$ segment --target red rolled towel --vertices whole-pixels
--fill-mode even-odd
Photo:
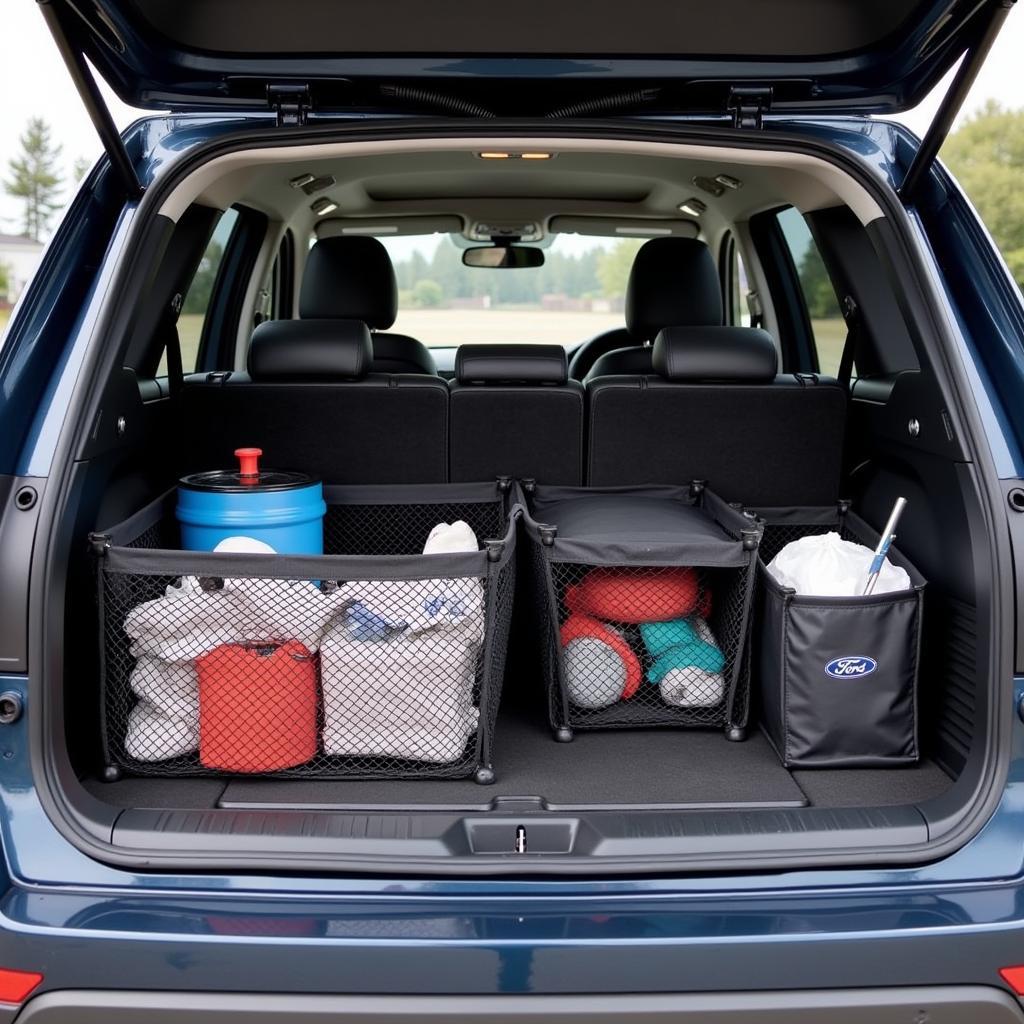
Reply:
[[[570,612],[600,619],[629,624],[670,620],[687,617],[695,611],[701,596],[698,575],[694,569],[687,567],[668,568],[598,568],[591,571],[576,585],[565,588],[565,605]]]

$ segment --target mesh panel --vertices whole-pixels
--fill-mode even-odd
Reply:
[[[251,576],[208,578],[103,569],[101,579],[105,728],[109,762],[137,775],[202,775],[233,773],[329,777],[460,777],[488,766],[507,644],[514,585],[514,551],[478,577],[396,580],[270,579]],[[481,540],[504,534],[508,521],[501,503],[330,507],[329,554],[419,554],[430,528],[439,522],[465,518]],[[127,548],[144,548],[164,543],[177,532],[172,523],[148,526]]]
[[[126,543],[126,547],[137,549],[177,549],[180,545],[180,528],[175,520],[162,519],[146,528],[136,537]]]
[[[549,721],[554,728],[568,725],[570,720],[568,704],[560,681],[560,651],[557,609],[558,603],[552,583],[552,576],[543,547],[534,542],[531,546],[531,579],[533,595],[531,625],[540,645],[542,671],[549,699]]]
[[[750,569],[698,569],[600,568],[551,562],[550,578],[557,605],[558,634],[548,648],[555,655],[557,685],[552,688],[552,722],[578,728],[649,726],[722,726],[738,723],[732,712],[737,700],[736,682],[746,640]]]
[[[497,502],[474,502],[414,505],[365,504],[354,505],[329,505],[324,521],[324,546],[326,554],[381,555],[420,554],[431,529],[438,523],[462,520],[468,523],[480,540],[499,537],[504,533],[503,507]]]

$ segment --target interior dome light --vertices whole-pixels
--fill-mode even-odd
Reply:
[[[680,212],[697,217],[701,216],[707,209],[707,204],[696,198],[691,198],[679,204],[678,208]]]
[[[313,213],[320,216],[333,212],[338,209],[338,204],[334,201],[326,197],[322,197],[311,204],[310,208]]]

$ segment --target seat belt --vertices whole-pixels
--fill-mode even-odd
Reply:
[[[177,319],[182,307],[183,298],[181,293],[176,293],[173,297],[170,304],[170,315],[164,319],[166,340],[165,350],[166,354],[169,392],[171,396],[175,396],[183,388],[183,369],[180,340],[177,328]]]
[[[764,323],[764,313],[759,294],[755,291],[749,291],[746,296],[746,300],[750,322],[750,327],[758,329],[762,328]]]
[[[842,302],[842,312],[847,328],[847,332],[842,351],[839,367],[837,373],[838,380],[845,390],[849,392],[858,344],[860,322],[859,309],[855,299],[850,295],[846,295]]]

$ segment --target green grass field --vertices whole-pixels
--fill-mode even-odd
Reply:
[[[402,312],[394,329],[420,338],[429,345],[440,346],[490,341],[497,342],[551,342],[569,344],[621,325],[621,315],[615,314],[568,313],[533,310],[500,311],[466,310],[411,310]],[[837,319],[812,321],[823,373],[834,374],[838,367],[846,332],[844,321]],[[203,315],[182,315],[178,322],[184,368],[188,371],[194,367],[203,323]],[[6,327],[10,312],[0,309],[0,338]]]
[[[819,357],[820,370],[824,374],[834,376],[838,369],[846,336],[846,329],[845,322],[839,317],[830,319],[813,320],[812,325]]]
[[[195,367],[196,360],[204,318],[204,314],[182,314],[178,320],[178,329],[182,358],[182,365],[187,373]]]

